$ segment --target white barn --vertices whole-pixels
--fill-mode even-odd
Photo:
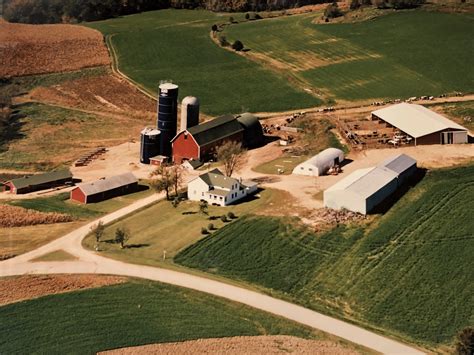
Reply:
[[[410,157],[404,154],[400,154],[386,160],[377,166],[364,169],[360,169],[355,171],[332,186],[324,191],[324,206],[329,208],[338,209],[345,209],[363,214],[369,213],[378,205],[395,192],[400,185],[416,172],[416,161]]]
[[[302,163],[301,163],[294,168],[292,173],[296,175],[316,176],[320,176],[326,174],[330,168],[341,163],[344,159],[344,154],[342,150],[335,148],[329,148],[316,155]]]
[[[203,174],[189,182],[188,187],[188,196],[189,200],[197,201],[204,200],[211,204],[226,206],[256,192],[257,190],[257,183],[249,181],[243,182],[234,178],[225,176],[222,172],[217,169],[215,169],[207,173]]]

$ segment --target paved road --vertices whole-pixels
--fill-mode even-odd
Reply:
[[[248,305],[255,308],[272,313],[342,338],[382,353],[391,354],[424,354],[420,350],[379,335],[356,326],[288,302],[235,286],[201,277],[164,269],[125,263],[103,257],[93,252],[84,249],[81,244],[84,237],[88,234],[90,229],[98,221],[94,221],[70,233],[65,236],[35,250],[17,257],[0,262],[0,276],[10,276],[28,274],[70,274],[89,273],[119,275],[148,279],[200,291]],[[155,194],[122,209],[101,218],[104,223],[109,223],[161,199],[162,195]],[[64,250],[76,256],[79,261],[55,262],[31,262],[30,260],[59,249]]]

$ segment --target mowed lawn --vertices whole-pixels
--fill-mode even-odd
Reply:
[[[180,98],[190,95],[200,97],[202,111],[211,115],[245,112],[280,111],[318,105],[321,101],[288,83],[285,79],[255,63],[236,54],[218,47],[210,38],[211,25],[228,20],[228,16],[220,15],[205,11],[191,10],[159,10],[121,18],[86,24],[111,37],[111,42],[117,51],[120,70],[155,94],[161,80],[171,80],[180,86]]]
[[[364,229],[354,226],[342,226],[320,234],[293,226],[284,219],[261,217],[250,217],[237,221],[181,252],[175,258],[176,263],[265,287],[270,292],[296,301],[306,306],[339,316],[411,341],[434,348],[451,342],[458,331],[473,323],[474,285],[472,281],[472,265],[474,250],[472,203],[474,196],[474,165],[454,169],[429,172],[425,179],[403,197],[389,212]]]
[[[230,40],[240,39],[251,51],[280,62],[279,67],[285,67],[296,76],[308,81],[316,89],[337,100],[362,100],[380,98],[405,98],[418,95],[435,95],[456,91],[469,92],[474,89],[474,69],[471,63],[474,56],[474,46],[472,40],[474,33],[474,17],[470,14],[453,14],[419,11],[408,11],[383,16],[369,21],[353,23],[317,25],[312,22],[319,14],[314,14],[251,22],[228,27],[225,32]]]
[[[63,294],[47,296],[0,307],[0,353],[5,354],[21,353],[26,354],[33,353],[62,354],[69,353],[92,354],[102,350],[153,343],[172,342],[204,338],[239,336],[284,334],[314,339],[327,339],[326,335],[281,318],[238,304],[197,292],[147,281],[131,281],[123,284]]]

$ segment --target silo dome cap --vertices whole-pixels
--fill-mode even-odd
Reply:
[[[162,90],[173,90],[178,89],[178,86],[172,83],[162,83],[164,84],[160,84],[159,88]]]
[[[191,96],[187,96],[182,100],[182,104],[185,105],[185,104],[190,105],[199,105],[199,99],[197,97]]]

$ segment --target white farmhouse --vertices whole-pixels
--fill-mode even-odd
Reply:
[[[188,199],[195,201],[205,200],[210,204],[214,204],[222,206],[226,206],[256,192],[257,190],[257,183],[249,181],[243,183],[242,181],[234,178],[225,176],[222,172],[217,169],[215,169],[207,173],[203,174],[189,182],[188,187]]]
[[[344,159],[344,154],[342,150],[335,148],[328,148],[306,161],[301,163],[295,167],[292,173],[296,175],[316,176],[320,176],[326,174],[330,168],[340,164]]]

